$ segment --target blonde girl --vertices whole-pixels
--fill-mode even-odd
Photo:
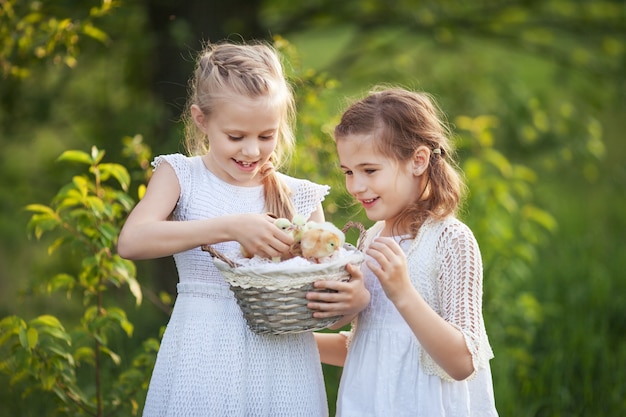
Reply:
[[[366,245],[366,262],[360,271],[354,271],[353,276],[362,277],[371,295],[371,303],[359,314],[350,334],[316,334],[323,362],[344,367],[338,396],[337,417],[391,416],[450,417],[497,417],[489,365],[492,354],[482,317],[482,263],[478,245],[470,229],[455,217],[462,196],[463,184],[453,162],[448,132],[438,109],[429,95],[398,88],[376,90],[347,108],[334,132],[339,159],[348,191],[364,208],[368,218],[376,222],[368,231]]]
[[[145,417],[256,416],[324,416],[328,414],[319,354],[312,333],[305,333],[279,336],[254,334],[248,329],[233,295],[208,253],[199,249],[202,244],[210,244],[223,253],[231,253],[241,245],[248,253],[269,257],[277,256],[293,243],[292,238],[276,227],[267,212],[290,219],[296,212],[311,220],[324,221],[321,203],[328,192],[328,187],[285,175],[277,171],[293,144],[294,99],[276,51],[265,43],[236,44],[227,42],[208,45],[200,55],[190,85],[190,98],[186,109],[188,155],[176,154],[158,156],[153,162],[154,172],[144,197],[131,212],[119,236],[118,249],[120,255],[130,260],[174,256],[178,272],[177,299],[163,338],[150,383],[143,413]],[[332,308],[340,315],[350,305],[358,285],[356,281],[343,286]]]

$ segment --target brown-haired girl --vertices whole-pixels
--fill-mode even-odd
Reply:
[[[462,417],[497,417],[489,361],[493,356],[486,333],[482,313],[482,262],[478,245],[471,230],[455,217],[463,191],[463,182],[453,163],[448,131],[439,110],[429,95],[398,88],[378,89],[346,110],[334,132],[341,168],[345,175],[347,191],[363,206],[369,219],[377,221],[367,233],[365,262],[361,270],[351,271],[353,277],[363,278],[372,300],[358,316],[350,334],[316,334],[323,362],[344,367],[338,396],[337,417],[383,416]],[[310,294],[311,306],[317,307],[317,295]]]

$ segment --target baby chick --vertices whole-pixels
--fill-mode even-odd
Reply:
[[[292,224],[288,219],[284,218],[277,218],[274,222],[275,225],[280,229],[286,232],[289,232],[292,226]]]
[[[293,237],[295,242],[300,242],[303,233],[306,227],[307,220],[304,216],[300,214],[296,214],[293,218],[291,223],[291,227],[293,232]]]
[[[345,237],[344,233],[330,222],[319,223],[309,222],[300,242],[300,247],[303,257],[313,262],[317,263],[331,256],[343,246],[345,242]]]

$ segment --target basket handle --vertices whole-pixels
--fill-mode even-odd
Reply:
[[[360,233],[357,242],[357,246],[356,246],[359,251],[363,251],[363,245],[366,239],[365,240],[367,233],[365,227],[360,223],[358,222],[350,221],[346,223],[342,229],[342,232],[346,233],[350,228],[354,228],[358,229]]]
[[[239,266],[241,266],[235,262],[231,260],[216,249],[211,246],[212,245],[206,245],[206,244],[201,246],[202,250],[207,252],[213,257],[215,257],[223,261],[228,264],[231,268],[235,268]]]

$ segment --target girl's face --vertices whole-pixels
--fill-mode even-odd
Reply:
[[[262,167],[270,158],[277,145],[279,125],[281,120],[279,107],[270,105],[265,98],[255,99],[242,96],[237,96],[230,100],[224,100],[211,115],[204,115],[197,106],[192,106],[192,115],[196,123],[208,137],[210,148],[210,152],[202,157],[208,169],[221,179],[228,183],[239,186],[255,186],[261,184],[261,177],[259,173]]]
[[[424,171],[419,165],[419,161],[398,162],[394,159],[382,154],[375,146],[376,134],[357,134],[344,137],[337,141],[337,149],[342,171],[345,175],[346,187],[349,193],[359,201],[365,210],[367,217],[374,221],[386,221],[386,226],[383,234],[391,234],[391,227],[402,212],[419,198],[423,185]]]

